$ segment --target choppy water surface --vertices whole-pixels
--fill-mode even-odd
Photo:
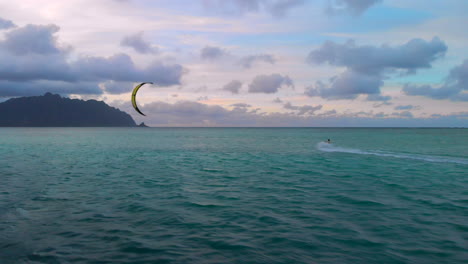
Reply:
[[[267,129],[215,128],[205,129],[79,128],[1,128],[0,133],[0,263],[324,263],[468,263],[468,129]],[[322,142],[328,138],[334,142],[330,145]]]

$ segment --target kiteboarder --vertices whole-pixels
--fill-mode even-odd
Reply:
[[[331,140],[329,138],[326,142],[329,144],[331,144]]]

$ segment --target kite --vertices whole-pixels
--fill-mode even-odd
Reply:
[[[143,85],[148,84],[154,84],[150,82],[143,82],[136,86],[133,90],[131,100],[132,100],[132,104],[135,110],[142,115],[145,116],[139,109],[136,103],[136,95],[138,91]]]

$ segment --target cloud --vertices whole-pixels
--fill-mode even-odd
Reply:
[[[318,96],[328,100],[351,99],[355,99],[361,94],[365,94],[378,95],[380,92],[380,88],[383,84],[383,82],[379,76],[375,76],[363,74],[351,70],[345,72],[339,76],[336,76],[330,79],[330,84],[325,84],[319,81],[313,86],[306,88],[305,94],[309,96]]]
[[[443,85],[443,86],[439,88],[435,88],[430,85],[417,85],[405,84],[403,88],[403,92],[407,95],[414,96],[423,96],[438,100],[448,99],[452,101],[468,101],[468,93],[463,93],[459,87],[455,86],[447,86]]]
[[[397,106],[393,109],[398,110],[407,110],[415,109],[419,108],[412,105],[400,105],[398,106]]]
[[[374,108],[378,108],[379,107],[392,105],[394,103],[391,103],[387,101],[381,101],[378,103],[374,103],[373,106]]]
[[[378,94],[370,94],[368,95],[366,100],[369,101],[379,101],[386,102],[392,99],[392,97],[390,96],[385,96]]]
[[[64,95],[77,94],[93,94],[98,95],[104,93],[95,82],[75,82],[55,81],[41,80],[25,82],[18,82],[6,81],[0,80],[0,97],[32,96],[45,94],[47,92],[55,93]]]
[[[225,50],[221,48],[212,46],[207,46],[202,49],[201,50],[200,55],[202,59],[208,60],[212,60],[220,58],[223,56],[225,56],[227,54]]]
[[[132,82],[118,82],[111,80],[100,83],[100,87],[107,93],[112,94],[118,94],[130,92],[133,90],[134,86]]]
[[[446,82],[437,88],[430,85],[415,85],[407,84],[403,86],[403,91],[406,95],[415,96],[425,96],[437,100],[448,99],[452,101],[468,101],[468,93],[466,92],[468,89],[468,58],[460,65],[453,68],[450,72],[449,76],[446,78]]]
[[[283,101],[278,97],[272,101],[275,103],[283,103]]]
[[[322,105],[312,106],[310,105],[298,106],[293,105],[289,102],[287,102],[282,106],[286,109],[297,111],[298,111],[297,114],[299,115],[303,115],[307,114],[312,115],[317,111],[321,109],[322,109],[323,106]]]
[[[408,72],[413,72],[418,69],[431,67],[431,63],[444,55],[447,50],[446,44],[435,36],[431,41],[427,41],[420,39],[413,39],[400,46],[394,47],[383,45],[379,47],[369,46],[357,46],[354,41],[349,41],[343,44],[337,44],[329,40],[318,49],[310,52],[306,60],[312,64],[320,64],[327,63],[334,66],[346,67],[360,73],[373,74],[378,74],[385,70],[404,70]]]
[[[378,47],[368,45],[366,46],[357,46],[354,41],[349,41],[343,44],[339,44],[329,41],[325,42],[320,48],[310,52],[306,60],[310,64],[327,64],[339,67],[345,67],[348,69],[340,75],[331,78],[329,84],[318,82],[314,85],[307,88],[306,94],[310,96],[319,96],[326,99],[354,99],[361,94],[368,94],[368,101],[385,101],[390,99],[389,97],[380,95],[380,89],[388,75],[396,72],[407,73],[405,74],[415,73],[418,69],[431,67],[431,63],[445,54],[447,47],[443,41],[435,36],[431,41],[427,41],[420,39],[413,39],[402,45],[394,47],[386,45]]]
[[[268,10],[271,15],[277,18],[281,18],[286,16],[288,11],[293,8],[304,4],[306,0],[279,0],[275,1],[270,1],[270,3],[266,4],[265,8]]]
[[[1,96],[7,96],[37,95],[39,91],[45,90],[61,94],[102,93],[101,88],[111,93],[127,92],[122,86],[132,82],[151,81],[162,86],[180,84],[181,78],[187,71],[179,64],[165,64],[158,61],[154,61],[144,68],[138,68],[127,54],[117,54],[109,57],[87,56],[81,56],[71,55],[72,47],[60,45],[56,37],[59,27],[55,25],[27,25],[23,27],[17,27],[5,33],[3,38],[0,42],[0,80],[5,85],[16,82],[11,88],[1,92]],[[123,82],[121,85],[115,82]],[[95,86],[91,90],[90,86]]]
[[[241,82],[237,80],[234,80],[223,86],[222,90],[228,91],[234,94],[238,94],[240,89],[241,89],[242,85],[242,83]]]
[[[230,110],[218,105],[209,105],[196,102],[184,101],[180,101],[173,104],[162,102],[154,102],[146,104],[142,107],[147,117],[145,117],[145,123],[153,126],[229,126],[278,127],[360,127],[365,126],[388,127],[402,126],[413,127],[456,126],[468,127],[468,112],[456,113],[449,115],[426,118],[408,118],[411,114],[403,113],[396,113],[390,117],[382,113],[376,113],[368,112],[339,114],[334,110],[330,110],[323,114],[309,115],[300,115],[297,113],[280,113],[276,112],[268,113],[263,112],[258,109],[251,110],[247,107],[235,107]],[[133,114],[131,103],[127,102],[112,105]],[[142,117],[135,115],[137,120]]]
[[[10,29],[8,28],[16,27],[16,26],[12,21],[4,19],[0,17],[0,30],[5,29]]]
[[[185,69],[180,65],[176,64],[166,65],[156,60],[144,69],[137,68],[134,64],[130,56],[122,53],[111,56],[107,58],[103,57],[83,57],[71,64],[72,70],[73,72],[78,73],[81,79],[99,81],[111,80],[129,82],[133,82],[148,81],[153,82],[158,85],[165,86],[180,84],[180,80],[185,71]]]
[[[279,74],[273,74],[269,75],[259,75],[255,77],[249,86],[249,93],[276,93],[280,88],[285,86],[288,87],[294,87],[293,82],[288,75],[283,76]]]
[[[275,59],[272,55],[266,54],[262,54],[258,55],[252,55],[241,58],[239,62],[240,65],[245,68],[251,68],[253,64],[259,62],[263,62],[271,64],[275,64],[276,60]]]
[[[132,48],[139,53],[144,54],[154,54],[158,52],[158,49],[152,45],[148,41],[144,40],[143,36],[144,32],[140,32],[133,35],[130,35],[123,38],[120,44],[123,46],[131,47]]]
[[[293,8],[304,4],[306,0],[204,0],[203,2],[205,7],[208,11],[217,12],[221,12],[228,15],[243,15],[247,13],[255,13],[263,11],[267,12],[271,15],[276,18],[281,18],[287,15],[288,11]]]
[[[64,48],[59,47],[56,38],[54,34],[58,32],[60,28],[55,25],[32,25],[30,24],[23,27],[19,27],[5,34],[5,38],[0,44],[2,48],[16,55],[23,55],[21,56],[36,54],[59,54],[65,52]]]
[[[394,116],[402,118],[414,118],[413,114],[411,112],[407,111],[402,111],[404,112],[396,112],[392,113],[392,116]]]
[[[233,106],[237,108],[246,108],[253,107],[249,104],[243,103],[237,103],[235,104],[231,104],[231,106]]]
[[[332,15],[337,14],[346,13],[354,15],[360,15],[363,13],[372,6],[383,1],[381,0],[329,0],[329,3],[327,9],[327,13],[332,14]]]

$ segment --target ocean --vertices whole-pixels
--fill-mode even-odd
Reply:
[[[370,128],[0,128],[0,263],[321,263],[468,263],[468,129]],[[324,143],[330,137],[332,144]]]

